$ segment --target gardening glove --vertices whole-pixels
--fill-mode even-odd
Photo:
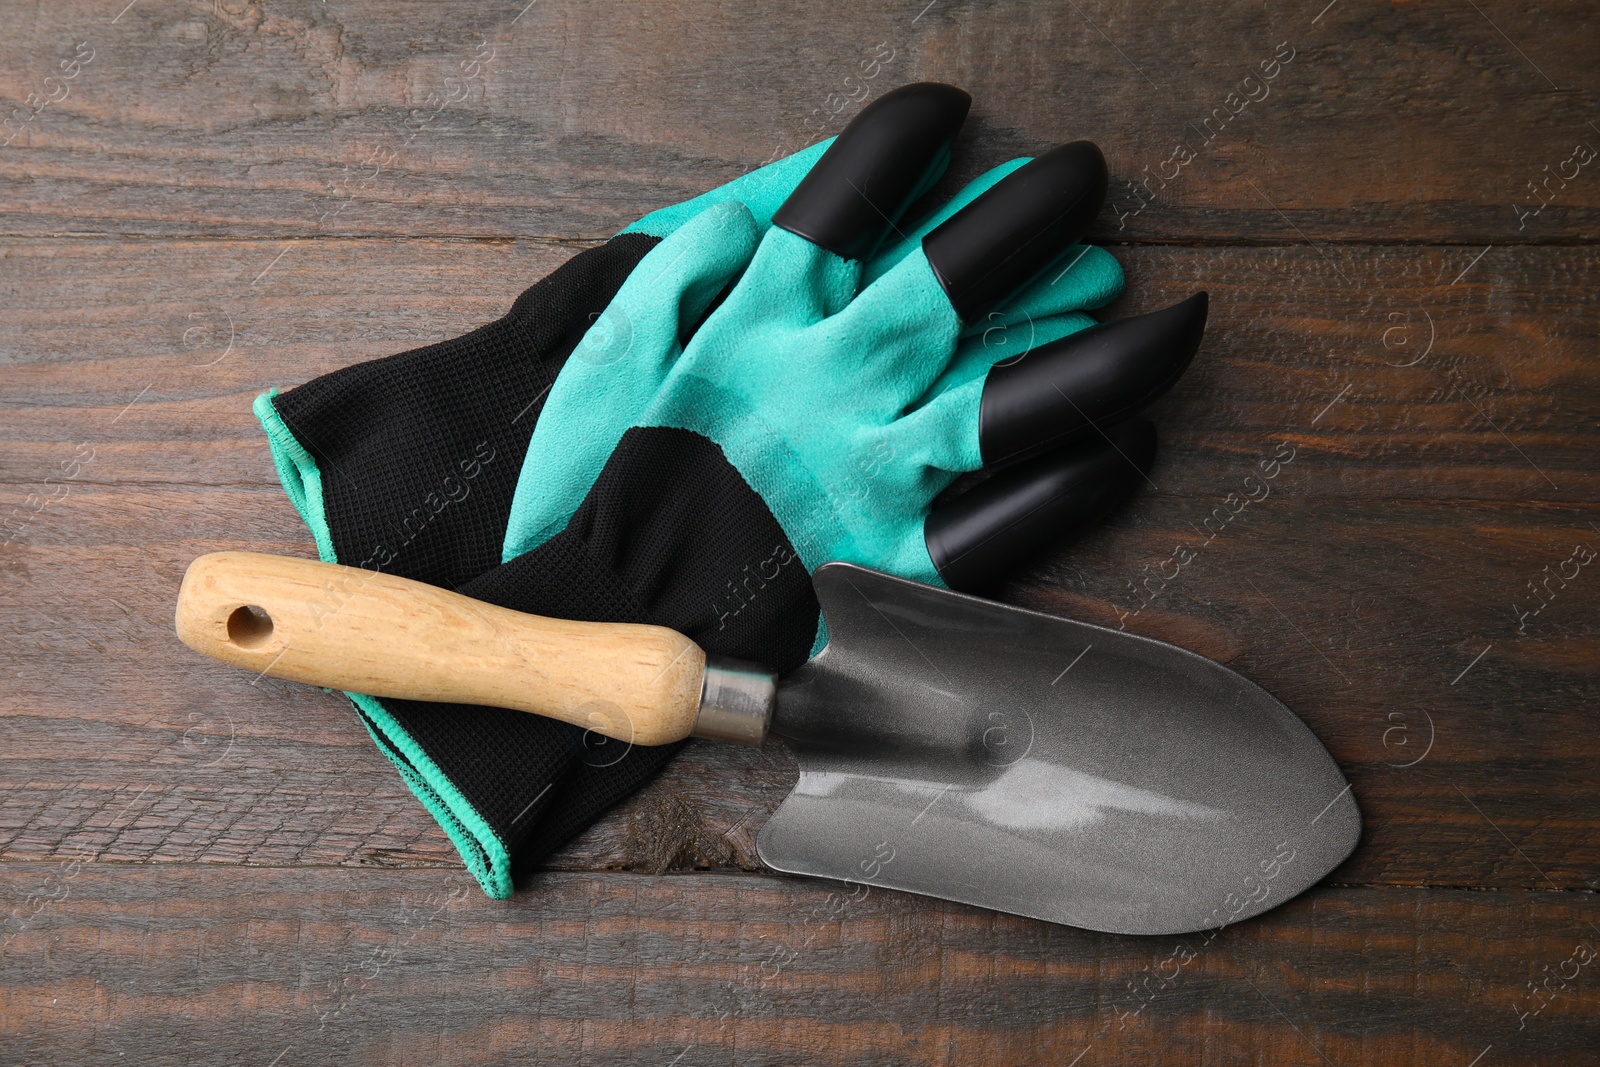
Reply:
[[[599,312],[661,235],[673,235],[708,203],[741,196],[760,227],[821,151],[821,146],[694,201],[650,215],[603,248],[584,253],[523,296],[510,316],[465,338],[331,374],[292,392],[257,402],[287,488],[315,531],[322,557],[386,569],[527,610],[624,621],[639,616],[637,603],[590,597],[581,581],[555,590],[530,587],[521,569],[488,569],[500,552],[514,478],[550,377],[597,315],[583,352],[598,345],[610,322]],[[524,868],[575,833],[665,761],[667,751],[618,759],[615,750],[588,745],[576,730],[554,737],[526,727],[535,720],[515,713],[418,705],[354,696],[370,731],[447,831],[491,896],[509,894],[513,867]],[[840,141],[879,145],[880,154],[900,155],[899,186],[867,204],[896,215],[942,171],[966,97],[944,87],[907,87],[869,107]],[[1020,338],[1053,336],[1089,323],[1069,311],[1072,274],[1046,280],[1004,310],[974,321],[969,351],[1024,351]],[[886,269],[910,250],[909,238],[868,266]],[[977,182],[957,200],[970,200],[1020,161]],[[746,617],[752,634],[771,621],[758,612]],[[668,300],[684,303],[667,285],[656,285]],[[875,196],[887,185],[881,180],[862,186]]]
[[[893,215],[858,210],[877,161],[829,150],[761,237],[737,203],[714,206],[683,228],[684,243],[719,250],[703,261],[663,241],[648,269],[676,277],[663,291],[625,285],[578,357],[568,362],[534,432],[508,526],[505,565],[462,590],[506,605],[563,617],[657,623],[687,634],[711,654],[754,660],[782,673],[799,665],[825,640],[809,573],[817,564],[836,557],[970,590],[993,583],[1025,559],[1029,549],[1094,518],[1141,481],[1155,449],[1150,425],[1128,418],[1176,380],[1198,347],[1207,310],[1203,294],[1162,312],[1070,334],[1026,352],[985,350],[971,331],[999,309],[1045,299],[1038,287],[1074,278],[1092,293],[1097,255],[1072,246],[1104,199],[1105,165],[1093,146],[1077,143],[1013,170],[956,213],[862,265]],[[575,756],[560,777],[527,786],[560,791],[523,847],[529,857],[596,817],[592,798],[632,788],[671,757],[675,746],[629,748],[610,741]],[[984,465],[1005,468],[976,489],[934,509],[933,497],[961,471]],[[731,294],[710,312],[663,298],[663,292],[712,292],[735,278]],[[526,734],[581,734],[559,724],[525,723]]]
[[[1059,266],[1103,202],[1107,175],[1098,148],[1078,141],[1018,168],[887,262],[868,271],[857,256],[874,249],[884,222],[858,212],[863,161],[826,154],[764,232],[737,202],[711,206],[645,259],[643,274],[675,272],[675,292],[718,291],[737,280],[729,296],[685,342],[678,325],[687,315],[641,287],[625,284],[604,317],[616,324],[594,358],[570,362],[559,377],[530,443],[508,524],[504,557],[521,561],[551,545],[550,558],[580,550],[590,532],[578,522],[590,500],[619,492],[606,473],[659,466],[658,455],[677,456],[670,470],[652,472],[655,487],[629,486],[625,494],[686,495],[690,484],[746,487],[759,501],[675,519],[696,531],[705,557],[752,525],[783,535],[755,570],[758,578],[796,559],[806,573],[831,560],[847,561],[933,584],[981,585],[1027,532],[1046,528],[1015,508],[1017,500],[1036,500],[1036,482],[1058,483],[1061,459],[1054,455],[979,491],[958,510],[930,512],[934,499],[960,474],[1050,451],[1093,432],[1100,463],[1124,460],[1117,484],[1131,488],[1144,474],[1154,438],[1135,424],[1113,436],[1106,431],[1171,386],[1199,345],[1207,305],[1203,293],[1173,308],[1044,345],[1023,359],[1000,362],[961,342],[966,327]],[[813,622],[812,654],[824,641],[817,612],[802,590],[793,610]],[[1074,472],[1083,465],[1082,449],[1066,453]],[[695,256],[694,248],[715,248],[716,257]]]

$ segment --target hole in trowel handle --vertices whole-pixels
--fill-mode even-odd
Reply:
[[[247,605],[238,608],[231,613],[227,621],[227,629],[229,640],[234,644],[242,648],[255,648],[267,641],[273,633],[273,623],[269,614],[259,606]]]

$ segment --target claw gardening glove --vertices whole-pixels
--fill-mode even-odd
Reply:
[[[856,161],[825,156],[765,232],[738,202],[711,206],[649,255],[637,277],[668,277],[689,304],[675,307],[630,279],[604,315],[612,325],[585,359],[570,362],[558,380],[530,443],[507,528],[505,559],[565,541],[591,495],[612,491],[605,474],[640,465],[635,455],[685,449],[701,455],[657,476],[681,493],[689,482],[742,484],[761,505],[686,517],[712,552],[739,528],[775,524],[784,536],[771,558],[799,561],[806,572],[836,559],[931,583],[975,569],[973,530],[955,534],[945,517],[929,513],[934,500],[959,474],[1040,452],[1094,430],[1114,454],[1119,442],[1103,430],[1147,403],[1177,379],[1200,341],[1206,298],[1041,347],[1018,361],[962,343],[964,327],[1059,265],[1103,202],[1106,177],[1098,148],[1078,141],[1024,165],[870,271],[849,253],[870,247],[881,222],[840,221],[857,203]],[[1115,296],[1121,278],[1107,257],[1073,269],[1089,306]],[[718,293],[738,279],[729,296],[685,342],[678,324],[701,313],[694,294]],[[1142,477],[1148,435],[1125,429],[1125,484]],[[995,494],[1011,497],[1003,482],[979,495],[989,515],[1016,518]],[[963,524],[974,525],[970,500]]]
[[[761,500],[741,479],[685,479],[705,449],[691,437],[632,452],[602,471],[560,535],[498,569],[516,477],[534,421],[550,378],[596,319],[571,366],[606,366],[621,317],[599,312],[628,283],[680,312],[679,331],[687,334],[717,295],[708,282],[687,296],[671,262],[642,264],[660,234],[675,235],[708,204],[739,196],[760,230],[780,199],[768,194],[810,172],[816,149],[777,180],[773,167],[691,203],[650,216],[603,248],[584,254],[524,295],[511,316],[466,338],[339,372],[259,405],[287,486],[316,532],[323,558],[375,566],[526,611],[608,621],[652,621],[677,626],[713,650],[792,666],[812,643],[817,624],[808,579]],[[661,766],[674,750],[586,744],[582,731],[495,709],[446,708],[352,695],[373,735],[447,831],[490,895],[508,896],[514,875],[557,847]],[[874,145],[878,170],[856,168],[856,206],[894,220],[942,169],[967,99],[948,87],[916,86],[888,95],[861,115],[829,156],[847,160]],[[1067,310],[1114,294],[1120,276],[1076,288],[1075,266],[1041,282],[1001,311],[974,318],[941,387],[954,390],[1002,356],[1090,323]],[[1062,463],[1003,497],[1036,517],[1081,512],[1107,491],[1091,476],[1105,464],[1091,456]],[[950,531],[992,545],[1030,527],[1026,521],[994,531],[994,507],[963,518],[952,505]],[[752,517],[717,546],[696,542],[697,517],[716,511]],[[920,231],[868,262],[862,277],[884,275],[917,250]],[[1003,167],[964,192],[956,203],[967,203],[1007,173]],[[747,611],[743,597],[757,585],[772,592]],[[719,260],[725,253],[695,245],[690,260]],[[632,422],[654,402],[654,394],[640,390]]]

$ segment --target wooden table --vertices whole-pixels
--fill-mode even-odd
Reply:
[[[7,1063],[1116,1064],[1600,1063],[1600,773],[1600,598],[1598,474],[1600,219],[1595,5],[1513,2],[1397,5],[1319,0],[1218,10],[1114,2],[766,4],[173,2],[68,0],[6,12],[0,55],[9,144],[0,151],[0,599],[4,617],[0,732],[0,1059]],[[1096,234],[1128,268],[1124,316],[1209,288],[1212,320],[1197,364],[1154,412],[1164,438],[1153,486],[1101,530],[1045,559],[1004,591],[1008,600],[1160,637],[1229,663],[1289,703],[1324,740],[1351,780],[1367,821],[1361,847],[1325,884],[1274,912],[1211,937],[1109,937],[884,891],[837,911],[831,885],[763,872],[752,836],[792,780],[786,754],[695,747],[504,904],[486,899],[339,697],[202,662],[172,638],[173,594],[190,558],[223,547],[313,555],[248,408],[258,391],[459,333],[501,314],[524,285],[647,210],[685,198],[839,128],[863,99],[916,79],[950,80],[976,97],[950,184],[1004,159],[1084,136],[1104,145],[1114,178]],[[1283,441],[1294,461],[1145,605],[1136,590]]]

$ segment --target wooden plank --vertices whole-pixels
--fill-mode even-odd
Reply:
[[[1600,394],[1586,364],[1600,339],[1600,312],[1589,297],[1600,282],[1600,253],[1588,248],[1494,249],[1482,257],[1456,247],[1297,248],[1122,248],[1129,294],[1106,312],[1112,318],[1155,308],[1207,287],[1214,299],[1207,340],[1193,368],[1155,410],[1165,441],[1160,492],[1211,496],[1222,473],[1248,466],[1269,442],[1285,438],[1341,460],[1318,494],[1581,505],[1600,495],[1592,457]],[[95,449],[83,483],[271,484],[274,479],[248,400],[267,387],[290,386],[339,367],[458,335],[505,312],[521,289],[567,259],[572,250],[542,242],[318,240],[284,246],[251,241],[12,241],[0,242],[7,267],[26,281],[0,311],[5,340],[0,371],[0,481],[36,485],[82,442]]]
[[[957,174],[1085,136],[1105,145],[1115,181],[1100,236],[1144,241],[1255,240],[1458,241],[1471,246],[1592,239],[1600,227],[1599,135],[1575,94],[1591,77],[1592,30],[1583,6],[1498,2],[1454,7],[1310,2],[1289,10],[1066,0],[1011,9],[1002,20],[974,3],[938,4],[919,13],[883,0],[840,5],[799,20],[778,4],[520,5],[469,11],[433,4],[143,2],[118,13],[83,0],[33,10],[0,41],[0,97],[18,110],[0,140],[0,231],[299,236],[333,233],[603,237],[649,209],[689,197],[838,129],[863,101],[913,79],[947,80],[972,90],[977,104]]]
[[[1584,707],[1596,694],[1595,582],[1551,583],[1545,610],[1527,589],[1569,561],[1575,543],[1595,545],[1597,386],[1584,367],[1597,335],[1595,252],[1569,248],[1495,250],[1452,286],[1470,257],[1457,248],[1333,250],[1334,268],[1316,249],[1125,249],[1132,291],[1111,313],[1134,314],[1210,284],[1217,308],[1201,360],[1155,412],[1165,441],[1155,484],[1100,532],[1050,555],[1005,592],[1016,602],[1164,638],[1235,665],[1305,716],[1349,772],[1368,816],[1366,841],[1339,877],[1346,882],[1540,887],[1595,886],[1600,802],[1589,768],[1598,751]],[[7,342],[0,368],[0,518],[21,509],[21,533],[0,552],[0,604],[15,621],[14,674],[0,707],[0,857],[42,860],[90,843],[105,858],[125,861],[389,865],[454,864],[453,853],[336,698],[198,661],[170,637],[171,600],[188,559],[224,546],[312,555],[308,537],[279,489],[247,403],[257,390],[458,333],[501,312],[516,289],[569,254],[544,242],[325,240],[294,247],[262,278],[276,247],[248,241],[8,241],[2,251],[28,283],[3,313]],[[754,867],[753,834],[793,781],[788,756],[700,748],[554,862],[563,868]],[[1215,513],[1284,442],[1296,450],[1264,501]],[[38,515],[28,502],[83,444],[94,457]],[[1170,582],[1175,545],[1196,553]]]
[[[1321,889],[1263,917],[1213,934],[1144,938],[1099,935],[865,887],[852,900],[829,883],[755,876],[545,875],[536,890],[504,905],[483,901],[460,873],[210,868],[123,868],[93,863],[5,864],[0,895],[21,905],[7,921],[0,989],[0,1045],[13,1062],[125,1058],[151,1064],[190,1062],[461,1064],[523,1059],[578,1064],[890,1063],[1105,1064],[1152,1062],[1298,1064],[1600,1063],[1600,988],[1594,977],[1597,934],[1582,894]]]

